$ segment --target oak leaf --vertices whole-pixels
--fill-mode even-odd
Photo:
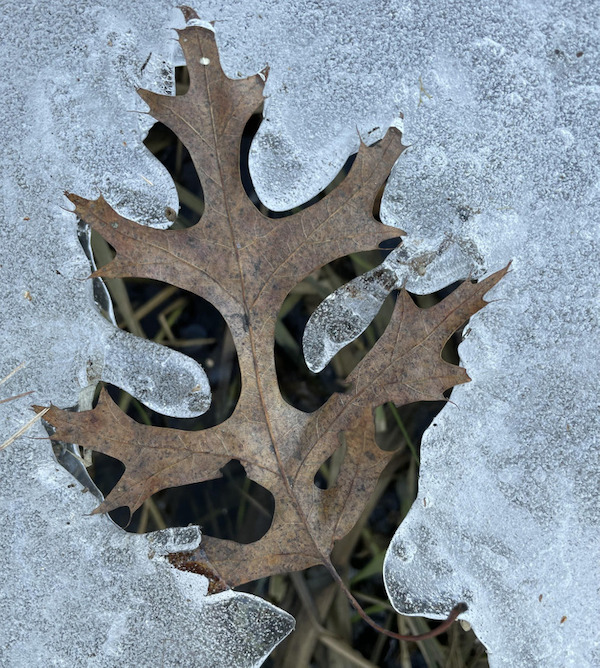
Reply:
[[[56,429],[54,439],[77,443],[123,461],[126,472],[96,512],[127,506],[133,512],[157,490],[218,478],[221,470],[232,458],[242,463],[249,478],[270,490],[276,501],[271,527],[261,540],[246,545],[204,536],[202,544],[212,568],[231,587],[269,575],[323,564],[331,569],[330,555],[334,542],[351,530],[392,453],[381,450],[375,443],[373,408],[390,400],[399,406],[413,402],[441,400],[445,390],[469,380],[464,369],[442,361],[441,351],[448,338],[486,303],[482,297],[504,274],[506,269],[475,285],[467,281],[436,306],[422,311],[402,289],[385,333],[347,379],[349,391],[333,395],[319,410],[309,415],[287,404],[279,390],[274,358],[274,336],[277,314],[285,297],[301,278],[343,255],[376,247],[383,240],[399,236],[399,230],[379,224],[373,217],[373,202],[402,148],[400,133],[393,127],[380,142],[371,147],[361,144],[352,169],[341,185],[311,207],[278,220],[265,217],[246,196],[240,176],[240,139],[249,117],[262,102],[263,78],[230,81],[221,71],[213,32],[192,26],[180,32],[180,41],[189,67],[190,89],[184,96],[167,97],[140,90],[152,116],[172,129],[187,147],[202,181],[206,208],[199,224],[187,230],[165,231],[143,227],[118,215],[101,196],[93,202],[70,194],[77,216],[97,230],[116,250],[116,259],[93,274],[102,277],[145,277],[173,284],[207,299],[221,311],[231,331],[239,359],[242,381],[241,394],[234,412],[225,422],[202,431],[189,432],[141,425],[126,416],[103,390],[94,410],[74,414],[53,407],[45,417]],[[314,484],[315,474],[340,445],[341,434],[347,450],[335,486],[323,491]]]

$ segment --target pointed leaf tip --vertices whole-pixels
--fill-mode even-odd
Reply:
[[[190,20],[198,20],[200,18],[194,9],[186,5],[178,5],[177,7],[182,13],[187,24]],[[178,33],[181,33],[181,30],[177,30]]]

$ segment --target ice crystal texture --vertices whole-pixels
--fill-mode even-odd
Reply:
[[[408,232],[401,250],[392,254],[374,280],[357,279],[367,290],[361,300],[348,288],[325,302],[306,333],[306,354],[311,367],[320,369],[349,337],[340,336],[336,318],[353,337],[367,326],[387,291],[405,282],[414,292],[429,292],[468,275],[479,277],[513,260],[512,271],[491,296],[498,300],[474,318],[459,354],[474,381],[458,388],[423,440],[419,497],[391,545],[384,572],[392,602],[403,612],[440,617],[459,599],[471,606],[465,616],[489,650],[491,666],[598,666],[599,566],[597,346],[599,175],[599,2],[434,2],[262,1],[190,2],[203,20],[214,20],[224,69],[232,78],[253,74],[269,64],[264,121],[250,151],[250,169],[256,189],[266,205],[281,211],[313,197],[330,181],[362,140],[375,142],[402,112],[407,146],[389,180],[381,206],[381,220]],[[81,389],[104,377],[133,391],[141,370],[140,397],[165,412],[203,411],[206,401],[189,393],[202,379],[201,369],[182,368],[182,384],[173,396],[162,396],[153,355],[136,350],[151,368],[124,369],[131,343],[102,321],[93,304],[88,265],[77,240],[73,216],[61,210],[63,188],[94,199],[99,189],[115,208],[143,224],[166,226],[164,207],[177,208],[174,184],[139,141],[151,123],[133,89],[137,85],[168,93],[176,46],[169,28],[183,25],[173,3],[104,1],[101,6],[90,2],[4,4],[0,122],[3,151],[1,276],[3,333],[0,378],[23,360],[29,365],[2,387],[6,396],[34,389],[34,394],[1,406],[4,438],[29,417],[29,403],[75,405]],[[114,570],[101,542],[116,541],[115,555],[153,571],[143,578],[137,565],[117,596],[127,611],[143,604],[142,584],[162,578],[166,593],[176,577],[160,559],[148,567],[146,539],[126,537],[105,519],[82,517],[93,505],[54,463],[47,441],[30,440],[38,427],[0,453],[2,496],[7,498],[2,567],[19,583],[8,594],[20,604],[1,611],[6,620],[26,609],[32,614],[9,627],[27,629],[18,651],[60,646],[66,664],[97,650],[96,665],[110,665],[114,651],[134,653],[152,641],[154,663],[175,631],[167,623],[136,644],[135,634],[118,635],[123,626],[98,584],[73,569],[81,561],[110,579]],[[275,629],[268,640],[262,635],[239,661],[244,624],[219,639],[221,665],[252,665],[287,631],[287,618],[263,604],[233,597],[243,616],[258,605]],[[181,623],[182,642],[206,641]],[[77,620],[70,608],[72,598],[94,623]],[[3,636],[0,652],[16,651],[9,637]],[[213,621],[205,621],[206,638],[217,637]],[[36,552],[61,549],[47,562]],[[213,620],[208,608],[200,607],[202,620]],[[43,592],[42,604],[27,587]],[[168,655],[164,664],[183,662]]]

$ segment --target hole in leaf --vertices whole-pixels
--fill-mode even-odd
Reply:
[[[241,377],[237,355],[230,331],[219,311],[207,301],[194,294],[167,284],[147,279],[108,279],[106,283],[111,294],[117,323],[121,329],[154,341],[178,351],[194,359],[202,365],[208,377],[212,393],[212,401],[209,410],[199,417],[186,419],[169,417],[151,410],[119,388],[108,385],[109,394],[125,413],[140,423],[180,429],[191,431],[210,427],[225,421],[233,412],[241,391]]]
[[[99,452],[92,452],[92,464],[87,470],[94,483],[105,498],[110,491],[117,483],[122,476],[125,470],[124,464],[119,460]],[[139,512],[134,514],[131,518],[128,508],[118,508],[108,514],[115,523],[122,527],[132,526],[139,518]]]
[[[295,407],[306,412],[313,412],[325,403],[334,392],[343,392],[345,387],[344,380],[380,337],[389,323],[395,300],[395,294],[390,295],[373,322],[358,339],[341,350],[320,373],[312,373],[306,365],[302,348],[302,337],[309,318],[325,297],[354,278],[379,265],[390,251],[373,250],[342,257],[326,265],[297,284],[284,301],[278,315],[275,334],[275,361],[280,389],[286,401]]]
[[[144,142],[146,146],[165,167],[169,172],[175,183],[180,203],[180,209],[178,213],[169,208],[165,209],[165,215],[173,224],[170,229],[179,229],[192,227],[199,222],[204,210],[203,190],[194,165],[188,150],[175,134],[165,125],[157,122],[150,130]]]
[[[375,414],[376,443],[383,451],[395,451],[403,442],[413,456],[418,459],[418,450],[422,435],[445,405],[446,401],[420,401],[398,407],[390,402],[376,408]]]
[[[189,486],[201,488],[203,513],[200,517],[199,522],[205,533],[218,538],[233,540],[243,543],[250,543],[260,539],[268,530],[272,521],[275,504],[273,495],[265,488],[248,478],[242,465],[234,459],[223,468],[223,478]],[[182,498],[182,504],[187,503],[185,494]]]
[[[380,213],[381,203],[384,191],[388,181],[387,179],[382,185],[379,190],[376,196],[374,201],[372,213],[375,220],[381,223]]]
[[[417,306],[422,309],[427,309],[437,304],[457,289],[464,281],[457,281],[433,293],[422,295],[411,293],[409,292],[410,297]]]
[[[176,96],[184,95],[188,92],[190,84],[190,80],[188,67],[186,65],[175,67]]]
[[[251,543],[260,539],[268,530],[272,522],[275,502],[272,493],[248,478],[242,465],[235,459],[222,468],[223,478],[161,490],[149,498],[131,517],[128,508],[118,508],[110,513],[111,519],[131,533],[143,533],[166,528],[199,524],[205,534],[242,543]],[[101,453],[94,453],[93,465],[89,470],[98,488],[106,496],[117,483],[125,469],[122,463]]]
[[[265,215],[269,215],[270,211],[261,203],[256,192],[250,175],[249,166],[249,153],[252,141],[263,119],[262,112],[262,104],[261,107],[251,116],[246,125],[242,134],[240,149],[240,175],[243,187],[247,195],[254,205]]]
[[[384,332],[391,318],[397,293],[395,291],[388,296],[371,325],[354,341],[337,353],[328,365],[319,373],[312,373],[306,365],[302,348],[302,337],[309,318],[324,298],[352,279],[379,265],[389,252],[380,250],[354,254],[338,259],[305,278],[286,297],[278,315],[275,334],[275,361],[280,389],[286,401],[295,407],[306,412],[313,412],[325,403],[334,392],[344,392],[344,381],[356,366],[371,349]],[[461,280],[437,292],[426,295],[409,294],[414,303],[420,308],[427,309],[438,303],[461,285]],[[457,348],[462,339],[461,329],[447,341],[442,353],[442,359],[458,366],[459,361]]]
[[[344,442],[321,466],[318,472],[315,474],[314,481],[315,486],[323,490],[331,489],[335,486],[346,455],[347,446]]]

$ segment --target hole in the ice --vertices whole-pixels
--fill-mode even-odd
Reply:
[[[396,452],[383,473],[363,514],[356,525],[362,528],[360,532],[352,532],[349,537],[355,534],[354,542],[349,545],[346,538],[338,544],[340,548],[339,559],[345,564],[344,557],[351,550],[350,565],[352,591],[359,601],[366,603],[373,600],[385,600],[386,592],[382,576],[384,559],[392,537],[412,506],[416,497],[418,486],[420,443],[423,433],[445,402],[417,402],[391,411],[390,404],[380,407],[379,412],[385,411],[386,423],[376,413],[375,420],[379,428],[377,439],[380,444],[383,437]],[[366,624],[359,632],[362,643],[376,642],[376,635]],[[377,620],[385,625],[385,615]],[[335,558],[338,545],[333,552]]]
[[[191,524],[200,525],[204,534],[245,544],[257,541],[267,532],[272,522],[275,504],[273,495],[265,488],[248,478],[242,465],[235,459],[222,468],[223,478],[161,490],[153,495],[131,516],[127,508],[118,508],[110,513],[111,519],[131,533],[144,533],[170,527],[187,526]],[[92,474],[100,490],[106,496],[117,483],[125,469],[120,461],[94,452]]]

